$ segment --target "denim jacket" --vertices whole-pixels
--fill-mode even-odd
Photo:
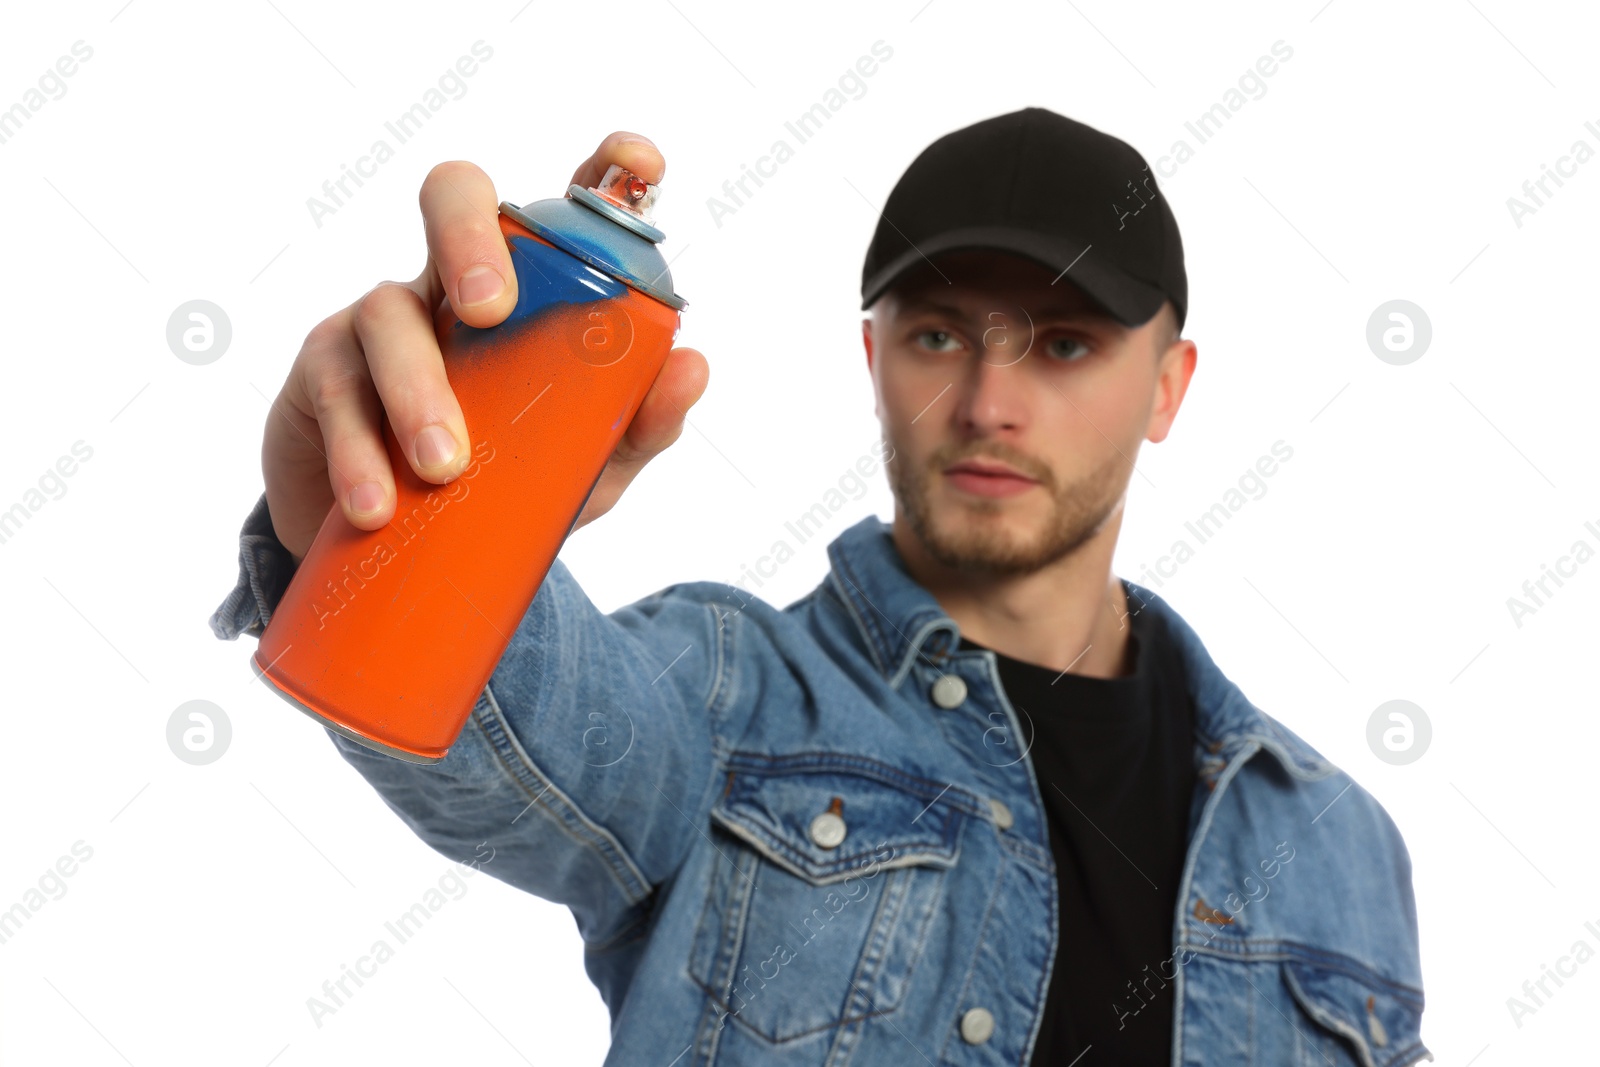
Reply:
[[[547,575],[446,759],[432,766],[405,763],[325,730],[334,745],[424,843],[460,863],[494,850],[488,874],[571,909],[585,945],[585,968],[611,1013],[610,1065],[1028,1065],[1053,966],[1059,966],[1056,885],[1040,788],[1026,751],[1031,730],[1005,697],[992,651],[959,651],[957,625],[905,569],[883,520],[869,515],[828,544],[831,571],[813,591],[782,610],[721,581],[678,583],[606,615],[597,609],[559,558]],[[1173,1067],[1396,1067],[1434,1058],[1419,1038],[1423,999],[1410,859],[1398,829],[1375,798],[1299,737],[1254,706],[1214,663],[1191,627],[1156,593],[1128,581],[1129,602],[1160,614],[1179,649],[1196,710],[1196,787],[1169,960],[1128,977],[1126,996],[1104,1008],[1132,1028],[1148,993],[1173,984]],[[239,583],[210,620],[219,639],[261,633],[295,566],[273,533],[263,495],[242,529]]]

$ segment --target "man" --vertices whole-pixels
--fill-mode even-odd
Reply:
[[[1170,605],[1109,570],[1139,444],[1167,436],[1196,364],[1195,343],[1181,338],[1188,292],[1178,227],[1139,154],[1122,141],[1035,107],[947,134],[916,159],[889,197],[863,266],[863,336],[896,504],[893,524],[868,516],[830,543],[831,574],[809,595],[780,610],[721,582],[680,583],[605,616],[557,560],[447,758],[432,767],[398,761],[329,731],[333,743],[426,843],[458,861],[492,845],[491,875],[572,909],[586,945],[585,966],[613,1015],[610,1064],[1321,1064],[1390,1067],[1433,1058],[1419,1038],[1423,1000],[1409,854],[1381,805],[1304,741],[1248,702]],[[472,326],[499,323],[516,299],[489,179],[469,164],[441,164],[422,187],[430,260],[415,282],[383,284],[312,331],[267,422],[264,494],[242,531],[240,584],[211,619],[219,638],[260,631],[335,498],[359,528],[380,528],[395,504],[377,419],[386,411],[419,477],[443,483],[461,472],[470,440],[443,373],[429,314],[444,298]],[[648,459],[671,443],[707,380],[704,357],[685,348],[672,354],[577,523],[603,515]],[[612,162],[659,181],[665,164],[648,140],[614,134],[573,178],[588,185]],[[602,760],[583,744],[597,710],[629,739],[627,756]]]

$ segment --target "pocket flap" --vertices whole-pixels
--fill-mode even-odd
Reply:
[[[854,762],[850,765],[735,765],[729,770],[724,794],[711,810],[712,819],[790,872],[819,886],[858,874],[863,867],[953,866],[959,851],[959,835],[970,799],[963,790],[897,774],[887,766]],[[831,812],[837,819],[817,822],[818,816]]]
[[[1435,1058],[1420,1041],[1420,1025],[1424,1002],[1422,991],[1388,980],[1357,961],[1331,953],[1289,956],[1282,965],[1283,979],[1296,1003],[1318,1024],[1349,1041],[1364,1067],[1391,1067]]]

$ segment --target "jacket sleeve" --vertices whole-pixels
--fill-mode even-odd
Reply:
[[[270,618],[270,613],[282,597],[296,568],[293,556],[279,541],[272,526],[264,491],[241,528],[239,551],[239,573],[237,584],[210,618],[210,626],[218,639],[235,641],[242,632],[259,638]]]
[[[425,843],[449,858],[474,866],[518,888],[569,907],[592,951],[627,939],[648,916],[653,890],[675,872],[704,826],[715,793],[714,714],[725,693],[725,606],[682,594],[676,585],[605,615],[594,606],[563,562],[556,559],[449,753],[438,765],[415,765],[370,749],[323,728],[341,754]],[[273,532],[264,493],[241,530],[239,582],[210,619],[220,639],[262,633],[296,566]]]

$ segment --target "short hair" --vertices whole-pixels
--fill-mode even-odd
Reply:
[[[1177,319],[1176,309],[1170,300],[1165,300],[1156,313],[1156,349],[1158,356],[1180,339],[1181,334]]]

